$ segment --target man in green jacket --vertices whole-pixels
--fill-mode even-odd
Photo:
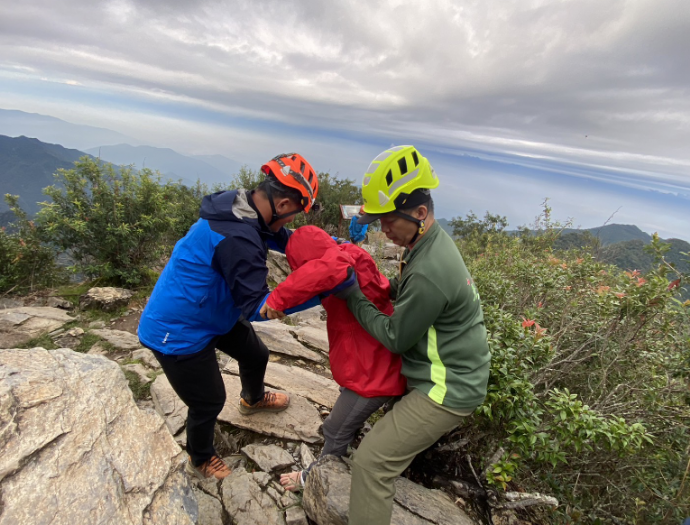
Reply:
[[[372,162],[363,179],[364,216],[359,220],[366,224],[380,219],[382,230],[394,244],[405,247],[399,276],[391,281],[391,294],[394,300],[394,312],[390,317],[382,313],[361,293],[356,282],[338,293],[363,327],[391,351],[402,356],[402,372],[407,378],[409,391],[368,433],[353,456],[349,525],[390,525],[395,490],[394,481],[409,465],[417,454],[429,447],[474,411],[485,399],[490,365],[490,355],[479,296],[457,247],[448,234],[435,222],[430,190],[439,186],[439,181],[428,161],[413,146],[397,146],[384,151]]]

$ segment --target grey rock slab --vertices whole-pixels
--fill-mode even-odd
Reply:
[[[102,344],[97,342],[91,347],[87,353],[89,355],[100,355],[107,356],[109,352],[108,351]]]
[[[252,472],[252,476],[256,482],[260,487],[265,488],[268,486],[272,479],[271,475],[266,472]]]
[[[425,488],[405,478],[399,477],[395,483],[396,488],[395,501],[407,510],[437,525],[473,525],[474,521],[455,505],[449,496],[442,491]]]
[[[90,332],[105,340],[116,348],[122,350],[132,350],[141,348],[141,344],[137,336],[125,331],[108,329],[92,329]]]
[[[20,307],[24,306],[23,301],[17,299],[4,297],[6,298],[0,298],[0,309],[6,309]]]
[[[272,498],[263,491],[252,475],[248,473],[243,469],[237,469],[224,479],[222,483],[222,499],[224,507],[232,519],[234,525],[285,525],[283,513],[276,505]]]
[[[312,347],[317,349],[326,354],[329,352],[329,347],[327,331],[323,328],[317,327],[307,324],[303,324],[292,329],[291,331],[297,336],[298,340]]]
[[[65,299],[58,297],[49,297],[46,301],[46,306],[64,309],[64,310],[68,310],[72,308],[72,303]]]
[[[173,436],[178,434],[185,425],[188,412],[188,408],[176,394],[165,375],[160,375],[154,380],[150,390],[152,399],[157,412],[163,417],[170,432]]]
[[[318,321],[325,319],[326,315],[325,309],[320,305],[304,310],[300,312],[296,312],[287,316],[287,317],[292,325],[297,325],[301,322]]]
[[[126,525],[162,523],[178,525],[191,525],[197,520],[197,505],[187,478],[182,473],[182,463],[179,449],[157,414],[137,409],[119,365],[103,357],[80,354],[67,349],[47,350],[40,348],[28,349],[6,349],[0,353],[0,418],[3,430],[0,440],[0,489],[3,506],[0,525],[30,524],[35,525],[71,525],[85,523],[115,523]]]
[[[282,283],[291,272],[290,267],[285,255],[277,251],[269,250],[266,265],[268,270],[267,281],[272,285],[273,283],[278,284]]]
[[[96,287],[88,290],[85,294],[80,297],[80,308],[97,308],[106,311],[113,311],[120,307],[128,305],[129,300],[134,294],[132,291],[120,288],[108,287]]]
[[[312,452],[309,448],[305,443],[301,443],[299,450],[300,461],[303,468],[306,468],[314,462],[316,461],[316,459]]]
[[[294,464],[294,460],[290,454],[282,448],[276,445],[266,445],[250,444],[241,449],[242,453],[246,455],[251,460],[265,473],[271,472],[278,469],[288,467]]]
[[[290,407],[281,412],[267,412],[244,415],[239,413],[237,406],[241,389],[239,377],[223,374],[223,380],[225,384],[227,399],[226,403],[218,418],[219,420],[240,428],[247,429],[255,432],[280,438],[302,441],[310,443],[323,443],[323,438],[318,432],[322,422],[318,412],[308,400],[298,395],[291,395]]]
[[[332,380],[296,366],[289,366],[269,361],[264,380],[267,385],[296,394],[311,400],[318,404],[332,408],[340,393],[338,384]],[[237,361],[231,360],[224,369],[234,375],[239,375],[239,367]]]
[[[159,369],[161,368],[160,364],[156,358],[151,350],[147,348],[141,348],[132,352],[132,359],[139,360],[143,362],[147,367],[154,369]]]
[[[139,364],[127,364],[122,366],[123,369],[135,373],[143,384],[150,383],[151,379],[148,375],[148,371],[143,365]]]
[[[42,335],[53,331],[76,319],[68,315],[64,310],[48,307],[17,307],[0,310],[0,349],[16,347]]]
[[[254,330],[271,352],[277,353],[294,357],[304,358],[316,362],[322,362],[324,359],[322,355],[306,347],[298,342],[291,334],[291,327],[279,321],[275,320],[273,321],[256,322],[252,323]]]
[[[348,467],[339,459],[332,456],[327,456],[320,459],[312,469],[307,479],[302,503],[307,515],[317,523],[327,523],[335,525],[346,525],[348,521],[349,500],[351,479]],[[400,478],[396,482],[396,491],[391,522],[391,525],[476,525],[463,511],[457,508],[447,496],[438,491],[430,490]]]
[[[286,525],[308,525],[308,523],[305,511],[299,507],[289,507],[286,511]]]
[[[75,327],[70,329],[63,333],[61,333],[53,339],[56,345],[60,347],[66,348],[70,348],[75,349],[80,343],[84,332],[83,328]]]
[[[286,508],[294,506],[300,503],[299,497],[291,492],[284,491],[283,495],[282,495],[280,500],[280,504],[282,508]]]
[[[198,525],[223,525],[223,507],[221,501],[206,493],[197,489],[194,492],[198,502],[198,509],[199,516]]]

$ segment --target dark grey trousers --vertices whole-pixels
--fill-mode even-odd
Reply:
[[[353,391],[340,386],[340,394],[331,412],[324,422],[322,428],[325,439],[325,443],[322,451],[321,456],[329,455],[342,456],[346,455],[348,446],[354,439],[357,433],[371,415],[394,397],[386,396],[369,398],[363,397]],[[302,477],[304,481],[312,465],[308,465],[303,472]]]

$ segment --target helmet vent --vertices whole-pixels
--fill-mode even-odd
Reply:
[[[390,186],[392,184],[393,180],[392,172],[393,171],[389,170],[386,176],[386,181],[388,186]]]
[[[412,151],[412,155],[415,165],[415,167],[419,165],[419,161],[417,152],[416,151]]]
[[[308,179],[310,185],[313,181],[314,173],[310,171],[309,173],[309,177]]]
[[[407,172],[407,164],[406,159],[407,158],[403,157],[398,160],[398,164],[400,168],[401,174],[401,175],[405,175]]]
[[[306,166],[304,162],[300,162],[300,173],[303,174]]]

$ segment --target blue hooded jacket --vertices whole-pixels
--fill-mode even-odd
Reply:
[[[368,224],[361,225],[357,221],[360,216],[356,215],[352,217],[351,222],[349,228],[350,239],[354,241],[355,243],[359,243],[365,239],[368,226]]]
[[[268,247],[284,252],[290,233],[285,227],[275,233],[270,230],[254,205],[249,190],[237,190],[217,193],[204,197],[200,211],[200,218],[176,245],[170,259],[162,273],[142,314],[138,330],[139,339],[145,346],[166,354],[190,354],[203,350],[214,337],[229,332],[242,315],[250,321],[262,320],[257,313],[270,293],[266,282],[268,271],[266,264]],[[318,305],[318,301],[306,303],[303,307]]]

